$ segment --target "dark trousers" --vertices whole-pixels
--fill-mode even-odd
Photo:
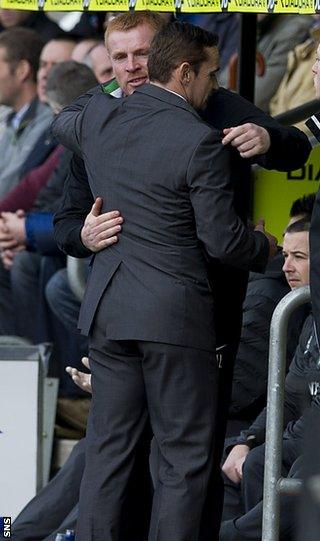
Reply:
[[[103,323],[97,315],[90,347],[90,356],[92,371],[93,399],[88,422],[86,465],[80,493],[79,516],[76,537],[77,541],[118,541],[121,509],[138,442],[145,425],[149,413],[152,430],[159,449],[158,482],[154,493],[148,541],[197,541],[202,510],[210,471],[213,443],[215,416],[217,376],[217,367],[214,353],[188,348],[151,342],[121,341],[106,341]]]
[[[253,540],[257,541],[261,539],[262,529],[264,462],[265,446],[262,445],[251,450],[246,459],[243,468],[243,478],[241,484],[237,485],[233,483],[225,476],[225,499],[224,518],[226,519],[222,524],[220,535],[220,541],[236,541]],[[301,474],[301,468],[296,467],[296,462],[301,452],[301,448],[299,442],[292,439],[283,441],[282,477],[299,477]],[[294,504],[291,497],[287,496],[281,496],[281,514],[280,527],[281,539],[288,539],[293,532],[294,524]]]

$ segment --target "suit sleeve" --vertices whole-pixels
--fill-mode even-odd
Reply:
[[[53,136],[63,145],[81,157],[80,133],[81,131],[81,125],[83,112],[86,106],[90,101],[92,97],[101,92],[100,84],[99,86],[95,87],[79,97],[61,111],[54,119],[51,126]]]
[[[247,123],[253,123],[265,128],[268,132],[270,136],[271,145],[267,153],[255,157],[250,161],[268,169],[273,169],[281,171],[288,171],[297,169],[303,166],[308,158],[312,148],[307,136],[300,130],[291,126],[283,126],[269,115],[244,98],[239,95],[222,88],[214,92],[209,100],[208,107],[204,115],[205,120],[221,131],[225,128],[240,125]]]
[[[71,161],[70,170],[64,186],[62,201],[60,207],[54,217],[54,233],[55,239],[60,249],[65,253],[74,257],[88,257],[93,253],[85,247],[81,240],[81,232],[86,216],[90,211],[94,201],[92,193],[89,186],[86,172],[83,160],[76,156],[74,156]]]
[[[81,156],[81,152],[80,137],[83,111],[79,110],[78,106],[73,104],[65,108],[64,108],[52,122],[52,134],[59,142],[61,144],[76,154]]]
[[[269,244],[265,235],[260,232],[252,232],[246,228],[235,212],[233,204],[233,192],[230,180],[229,154],[219,141],[219,135],[215,132],[211,132],[203,137],[194,152],[189,164],[187,172],[187,182],[190,192],[191,201],[194,211],[198,237],[209,255],[235,267],[247,269],[254,267],[264,269],[267,263],[269,250]]]

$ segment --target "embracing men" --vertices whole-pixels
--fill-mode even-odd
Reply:
[[[120,242],[96,254],[80,316],[81,330],[90,333],[90,361],[92,372],[93,402],[88,425],[86,467],[81,489],[77,540],[115,541],[118,535],[121,504],[134,459],[135,447],[149,415],[159,454],[158,479],[154,495],[149,540],[196,541],[211,468],[214,442],[218,366],[215,359],[214,308],[207,267],[207,256],[247,269],[253,265],[263,267],[275,248],[275,240],[261,230],[252,232],[246,229],[235,213],[227,152],[220,143],[220,136],[201,120],[194,108],[202,108],[216,83],[215,76],[219,66],[216,36],[187,24],[171,23],[159,31],[152,44],[148,62],[150,85],[140,86],[130,97],[117,99],[101,94],[93,95],[84,107],[67,109],[55,122],[55,132],[63,142],[84,158],[92,195],[103,197],[103,212],[117,208],[125,215]],[[66,239],[76,223],[62,214]],[[79,202],[79,192],[68,196]]]

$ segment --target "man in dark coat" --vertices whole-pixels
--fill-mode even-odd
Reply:
[[[267,407],[264,409],[247,430],[242,431],[239,437],[227,440],[229,453],[223,467],[226,478],[226,491],[224,515],[227,520],[223,522],[220,534],[221,541],[243,541],[250,539],[258,541],[261,537],[264,449]],[[292,361],[286,379],[284,413],[284,424],[282,474],[287,476],[294,463],[302,454],[304,429],[308,413],[308,406],[319,408],[319,389],[320,385],[319,356],[312,316],[309,316],[306,320]],[[310,217],[305,217],[289,225],[284,236],[283,251],[285,260],[283,269],[291,289],[309,284],[309,237]],[[293,533],[294,518],[292,506],[288,500],[282,508],[282,519],[280,525],[281,539],[285,539],[288,532]],[[242,501],[240,506],[236,495],[241,489]]]

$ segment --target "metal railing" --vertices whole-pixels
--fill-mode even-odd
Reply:
[[[82,301],[85,289],[86,283],[87,274],[87,270],[84,264],[84,260],[68,256],[67,259],[67,273],[70,287],[72,291],[78,300]]]
[[[280,492],[298,492],[302,481],[293,479],[282,479],[281,474],[283,430],[284,390],[286,370],[286,353],[287,331],[289,318],[293,311],[301,305],[310,301],[310,290],[308,286],[304,286],[289,293],[280,301],[275,310],[272,318],[270,332],[269,363],[266,432],[266,438],[264,482],[262,541],[278,541],[279,537],[280,505]]]
[[[274,117],[280,124],[288,126],[305,120],[320,110],[320,102],[319,98],[314,100],[310,101],[288,111],[279,114]]]

